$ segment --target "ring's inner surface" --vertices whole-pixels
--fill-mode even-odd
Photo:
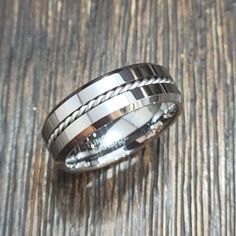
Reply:
[[[111,122],[95,131],[74,149],[67,157],[65,161],[65,167],[69,169],[69,170],[84,169],[94,168],[104,166],[120,159],[125,156],[130,154],[148,139],[153,138],[156,134],[161,132],[172,120],[177,109],[176,104],[171,102],[158,104],[156,103],[131,112]]]

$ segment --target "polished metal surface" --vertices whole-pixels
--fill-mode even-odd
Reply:
[[[74,172],[80,172],[100,168],[122,159],[128,155],[137,151],[146,143],[158,135],[168,126],[174,122],[181,113],[182,109],[182,96],[166,68],[157,65],[146,63],[127,66],[116,70],[106,74],[90,82],[70,95],[57,105],[51,113],[47,117],[43,127],[42,134],[47,146],[55,160],[65,171]]]

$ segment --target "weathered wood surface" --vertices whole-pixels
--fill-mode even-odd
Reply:
[[[84,0],[78,1],[34,0],[0,0],[0,119],[1,125],[0,152],[0,235],[158,235],[236,235],[236,128],[235,124],[236,64],[236,0],[182,0],[178,1],[150,0]],[[124,65],[145,61],[152,62],[168,66],[184,96],[184,113],[175,125],[135,158],[106,170],[80,175],[71,175],[57,171],[41,137],[41,130],[45,117],[54,105],[80,85],[103,73]]]

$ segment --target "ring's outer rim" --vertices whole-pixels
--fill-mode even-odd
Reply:
[[[79,95],[80,92],[99,81],[107,77],[118,74],[125,71],[126,70],[132,74],[133,74],[133,80],[129,80],[125,82],[130,82],[134,80],[141,79],[143,77],[137,78],[134,77],[138,77],[138,74],[142,73],[146,70],[150,70],[153,74],[148,76],[156,76],[156,75],[164,77],[168,77],[172,79],[169,73],[168,69],[162,66],[150,63],[138,63],[136,64],[128,65],[114,70],[96,78],[90,81],[74,91],[63,99],[62,101],[57,104],[47,116],[44,123],[42,130],[42,135],[46,143],[48,137],[48,133],[52,133],[53,130],[48,130],[52,128],[50,124],[52,124],[51,118],[52,119],[54,120],[53,124],[55,124],[54,116],[59,108],[76,95]],[[57,125],[54,125],[53,129],[55,129]],[[92,95],[90,99],[93,99]],[[59,123],[62,121],[58,121]],[[121,78],[125,79],[124,77]],[[116,85],[119,86],[121,85]],[[97,96],[99,95],[98,93]]]
[[[67,101],[71,102],[73,100],[70,100],[73,96],[78,94],[82,91],[82,95],[86,95],[86,99],[90,99],[89,95],[92,90],[98,97],[100,89],[98,89],[101,84],[101,82],[97,84],[96,83],[106,77],[118,74],[121,76],[122,80],[112,77],[112,81],[122,81],[118,83],[124,84],[136,80],[140,80],[146,77],[147,78],[154,76],[167,77],[173,80],[167,68],[155,64],[149,63],[138,63],[116,69],[102,75],[90,81],[79,88],[67,96],[53,108],[53,109],[48,115],[45,120],[42,131],[42,135],[46,143],[45,132],[51,132],[54,125],[55,127],[61,118],[67,113],[70,108],[70,105],[61,116],[60,112],[56,113],[57,109],[64,104],[64,107],[61,107],[61,110],[68,105]],[[182,112],[183,108],[183,97],[175,84],[169,83],[171,84],[167,84],[167,90],[165,89],[159,94],[154,94],[153,96],[160,97],[162,96],[166,98],[162,101],[157,100],[156,102],[174,102],[177,106],[177,110],[174,116],[171,120],[166,127],[167,128],[175,122]],[[68,139],[62,139],[60,140],[57,138],[49,149],[55,161],[61,165],[65,160],[68,154],[68,150],[73,149],[78,143],[79,137],[79,133],[77,138],[77,136],[73,138],[68,142]],[[52,151],[54,145],[58,145],[59,152]],[[126,114],[125,111],[126,107],[118,110],[124,113],[122,115]],[[148,94],[142,99],[151,100]],[[151,86],[158,86],[162,87],[161,82]],[[83,90],[94,84],[96,84],[85,91]],[[97,169],[101,167],[99,167],[97,168],[89,168],[86,170]],[[140,101],[134,99],[133,104]],[[50,116],[56,117],[56,119],[52,118],[50,121]],[[150,141],[146,140],[143,145]],[[126,97],[126,92],[122,94]],[[69,126],[75,122],[75,119]],[[67,130],[67,126],[63,132]],[[111,90],[114,89],[111,85]],[[83,103],[84,101],[82,98],[81,100]],[[84,114],[82,115],[87,115],[87,112]],[[131,90],[127,92],[133,92]],[[76,172],[80,172],[77,169]],[[171,89],[173,85],[173,90]],[[91,96],[91,101],[93,98]],[[142,107],[141,105],[138,109]],[[91,122],[91,127],[93,124]],[[109,79],[107,78],[105,81]],[[167,99],[169,95],[169,99]],[[51,123],[52,125],[48,125]],[[86,129],[90,127],[88,126]],[[106,103],[107,101],[103,102]]]

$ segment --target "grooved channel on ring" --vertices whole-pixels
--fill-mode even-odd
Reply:
[[[134,81],[117,87],[102,94],[91,100],[87,103],[81,106],[63,120],[52,133],[49,138],[47,143],[48,149],[56,139],[68,126],[85,113],[101,103],[106,101],[111,98],[118,95],[131,90],[135,88],[141,87],[147,85],[161,83],[169,83],[174,84],[174,82],[171,77],[163,77],[157,76],[159,77],[154,77],[137,80]]]

